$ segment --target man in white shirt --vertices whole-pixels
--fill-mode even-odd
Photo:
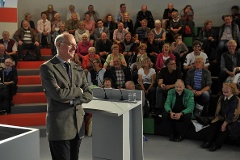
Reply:
[[[40,45],[41,43],[44,48],[46,45],[50,45],[51,41],[51,23],[48,19],[47,21],[47,17],[46,13],[42,12],[41,14],[41,18],[42,19],[38,20],[37,24],[37,28]],[[45,43],[42,41],[45,37],[47,40],[47,44],[43,44]]]
[[[200,56],[203,58],[204,66],[204,68],[208,69],[208,68],[210,64],[209,65],[208,55],[207,57],[206,53],[201,52],[201,42],[199,41],[194,41],[193,44],[193,49],[194,51],[188,54],[186,57],[185,61],[183,65],[184,66],[184,70],[188,70],[193,68],[194,67],[195,57]]]

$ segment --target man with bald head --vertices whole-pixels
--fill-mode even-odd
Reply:
[[[74,35],[76,30],[78,29],[78,27],[80,20],[78,20],[77,15],[74,11],[71,16],[71,19],[66,22],[66,29],[69,33]]]
[[[22,23],[22,27],[21,27],[16,31],[14,35],[14,39],[18,42],[18,56],[19,60],[22,60],[23,58],[23,50],[27,49],[30,50],[35,50],[36,55],[36,59],[39,60],[41,57],[39,45],[39,40],[37,35],[34,29],[31,28],[29,22],[26,20],[25,19]]]
[[[177,11],[174,7],[172,2],[170,2],[169,4],[168,2],[168,7],[164,10],[162,24],[162,28],[167,29],[169,27],[170,21],[172,18],[172,13],[173,11]]]
[[[135,26],[135,30],[139,27],[141,26],[141,22],[144,18],[145,19],[148,21],[147,27],[152,28],[150,29],[154,28],[154,19],[152,15],[151,11],[147,10],[147,5],[142,5],[141,9],[142,10],[138,12],[136,21]]]
[[[40,74],[42,82],[43,87],[47,98],[48,107],[47,112],[47,131],[49,143],[52,159],[57,160],[78,160],[79,149],[82,139],[84,135],[84,111],[81,104],[84,103],[88,103],[92,98],[92,92],[88,85],[83,69],[70,60],[74,57],[74,56],[77,45],[73,35],[67,33],[63,33],[56,37],[55,41],[55,45],[57,49],[57,55],[48,61],[43,64],[40,68]]]
[[[164,106],[166,112],[164,115],[164,120],[166,121],[166,125],[170,127],[170,141],[174,141],[179,142],[183,140],[188,129],[191,123],[191,118],[193,113],[194,107],[194,97],[193,93],[189,90],[185,88],[184,82],[181,80],[177,80],[175,84],[175,88],[172,89],[168,91],[168,94],[166,102]],[[177,129],[177,125],[181,125],[181,129],[179,132]]]

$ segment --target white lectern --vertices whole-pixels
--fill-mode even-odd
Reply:
[[[39,130],[37,129],[21,127],[8,125],[0,125],[0,159],[5,160],[40,160],[40,147]]]
[[[91,112],[93,116],[92,119],[92,152],[93,160],[143,160],[143,141],[142,108],[142,104],[143,98],[142,91],[132,90],[105,89],[105,91],[101,88],[94,88],[93,92],[94,98],[91,102],[87,104],[83,104],[83,108],[87,111]],[[136,93],[137,97],[137,102],[127,102],[129,92]],[[104,99],[105,93],[109,99]],[[120,101],[122,95],[125,100]]]

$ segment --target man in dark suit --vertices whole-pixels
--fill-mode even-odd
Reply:
[[[102,31],[103,32],[105,32],[107,34],[108,40],[110,37],[109,29],[108,28],[103,26],[103,22],[100,18],[97,22],[97,28],[95,28],[93,35],[94,35],[94,39],[95,41],[100,39]]]
[[[50,149],[53,160],[78,160],[79,149],[82,138],[84,134],[84,111],[82,107],[82,103],[88,103],[92,98],[92,92],[88,86],[86,78],[82,68],[70,61],[74,56],[76,48],[76,42],[72,34],[67,33],[63,33],[58,36],[55,40],[55,45],[57,49],[57,55],[48,61],[43,64],[40,69],[40,74],[42,82],[43,87],[45,91],[48,103],[47,120],[47,131]]]

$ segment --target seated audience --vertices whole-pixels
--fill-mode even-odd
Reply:
[[[25,13],[24,15],[24,19],[23,21],[22,19],[21,26],[22,27],[23,27],[22,24],[24,20],[26,20],[29,22],[31,28],[35,30],[36,29],[35,26],[34,21],[31,20],[31,18],[32,18],[30,13]]]
[[[89,5],[88,7],[88,11],[84,13],[86,14],[86,13],[90,15],[90,19],[94,21],[96,23],[99,18],[99,15],[97,11],[95,11],[93,5]]]
[[[176,58],[176,60],[177,66],[181,68],[183,63],[184,63],[185,58],[188,52],[188,47],[184,44],[182,40],[182,36],[180,34],[176,34],[174,38],[175,40],[175,42],[172,42],[171,46],[172,52]]]
[[[90,42],[92,41],[89,41],[89,38],[87,33],[83,33],[82,36],[82,41],[81,41],[78,43],[77,52],[76,52],[80,58],[83,56],[87,55],[89,51],[89,48],[93,46],[94,45]]]
[[[154,28],[154,19],[152,15],[151,11],[147,10],[147,5],[143,5],[142,4],[141,9],[137,14],[137,16],[135,24],[135,30],[139,27],[141,26],[142,20],[146,19],[148,21],[147,26],[147,27],[151,29]]]
[[[231,9],[233,22],[237,24],[239,28],[240,26],[240,20],[239,7],[235,5],[236,6],[232,6]]]
[[[56,13],[54,16],[54,20],[51,24],[51,32],[54,33],[54,32],[59,30],[60,26],[61,22],[62,24],[61,17],[60,13]]]
[[[82,21],[80,21],[78,25],[78,28],[75,32],[75,39],[77,43],[81,42],[82,41],[82,37],[85,32],[88,36],[89,38],[90,36],[90,34],[88,30],[86,29],[85,28],[85,23]]]
[[[54,9],[52,4],[49,4],[47,10],[43,12],[46,14],[47,18],[50,22],[53,22],[54,20],[54,15],[57,13]]]
[[[121,5],[120,3],[120,9],[116,15],[115,17],[116,23],[120,22],[120,20],[121,22],[124,17],[124,13],[128,12],[126,10],[126,4],[122,3]]]
[[[15,33],[14,35],[14,39],[18,42],[18,56],[19,60],[22,60],[23,58],[23,50],[27,49],[30,50],[35,50],[36,55],[36,59],[38,59],[38,61],[41,57],[39,46],[38,36],[32,28],[30,28],[29,22],[25,20],[24,20],[22,24],[23,24],[23,27],[19,28]]]
[[[230,76],[230,77],[234,77],[236,71],[237,74],[240,70],[239,68],[240,66],[240,53],[236,51],[237,43],[233,40],[229,40],[227,44],[228,48],[228,51],[222,54],[221,59],[221,65],[220,63],[221,72],[219,73],[218,80],[218,86],[221,87],[224,81]],[[235,71],[234,73],[234,69],[235,67]],[[219,90],[220,92],[220,87]]]
[[[99,55],[95,54],[96,52],[95,48],[94,47],[90,47],[88,50],[88,54],[84,56],[82,56],[82,68],[88,70],[88,71],[93,68],[93,60],[96,58],[98,58],[100,62],[100,60]]]
[[[174,59],[175,61],[175,57],[171,52],[170,44],[169,43],[165,43],[163,46],[162,52],[159,54],[158,54],[156,62],[156,70],[159,72],[164,66],[165,68],[165,64],[164,64],[167,59],[170,58]]]
[[[5,68],[5,61],[7,58],[11,58],[10,57],[6,52],[4,44],[0,43],[0,68]]]
[[[112,15],[113,14],[107,14],[104,19],[104,27],[107,27],[109,31],[110,37],[110,39],[113,39],[113,33],[116,28],[116,25],[118,24],[116,24],[114,19]]]
[[[166,40],[166,33],[165,28],[164,30],[161,26],[161,21],[159,20],[155,20],[155,28],[152,29],[152,31],[154,34],[154,40],[158,43],[158,47],[161,51],[162,49],[162,47]]]
[[[113,89],[112,88],[112,79],[110,78],[104,78],[103,83],[103,88]]]
[[[70,5],[69,8],[69,10],[67,14],[66,19],[67,21],[71,19],[72,13],[75,13],[77,15],[77,19],[80,20],[80,16],[78,12],[75,11],[75,6],[74,5]]]
[[[174,41],[174,38],[176,34],[178,34],[182,35],[183,23],[181,19],[180,20],[179,15],[177,11],[173,11],[172,14],[172,19],[170,21],[170,28],[169,26],[170,30],[170,34],[169,41],[172,42]]]
[[[148,57],[146,52],[147,48],[147,45],[145,43],[141,43],[138,48],[138,52],[136,62],[140,62],[140,64],[143,60],[144,59]]]
[[[184,83],[182,80],[177,80],[173,89],[169,90],[166,102],[164,106],[166,113],[164,114],[164,118],[166,125],[170,127],[170,141],[180,142],[184,139],[188,129],[191,124],[192,114],[193,116],[194,104],[194,96],[192,92],[185,88]],[[179,126],[181,126],[181,129],[179,129]]]
[[[174,11],[178,11],[174,8],[173,3],[168,3],[168,8],[164,10],[162,24],[162,28],[166,30],[169,28],[170,21],[172,18],[172,12]]]
[[[148,56],[151,60],[154,65],[156,62],[157,57],[159,53],[160,53],[162,49],[160,49],[158,41],[154,39],[154,34],[151,30],[146,34],[148,35],[147,48],[146,53],[147,51]]]
[[[200,146],[203,148],[208,148],[209,151],[215,151],[221,148],[226,141],[230,139],[233,140],[238,140],[240,137],[240,124],[239,120],[240,108],[239,102],[240,103],[239,99],[235,94],[233,85],[230,83],[224,83],[222,89],[222,93],[224,94],[220,97],[218,101],[216,110],[215,117],[211,122],[209,127],[205,128],[202,132],[206,133],[205,134],[205,140],[203,144]]]
[[[102,63],[102,65],[105,61],[108,55],[111,51],[111,48],[112,44],[111,40],[109,40],[106,33],[104,32],[102,32],[101,35],[100,39],[95,42],[96,53],[100,55]]]
[[[102,68],[101,62],[99,58],[93,58],[92,63],[93,67],[88,73],[87,78],[89,85],[94,85],[100,87],[102,87],[104,83],[104,79],[103,78],[106,71],[104,68]]]
[[[208,69],[209,65],[210,65],[209,63],[208,56],[204,53],[201,51],[201,42],[197,40],[193,42],[193,52],[192,52],[188,54],[187,55],[185,61],[183,65],[184,65],[184,69],[186,70],[195,68],[194,67],[194,64],[196,56],[201,56],[203,59],[204,64],[204,68]]]
[[[208,116],[210,95],[211,93],[211,86],[212,82],[211,77],[211,72],[204,68],[204,64],[203,57],[199,56],[197,56],[195,57],[194,68],[189,70],[188,70],[185,82],[187,89],[191,90],[193,92],[196,104],[203,106],[203,110],[202,111],[201,116]]]
[[[135,85],[133,81],[127,81],[125,84],[125,89],[130,90],[135,90]]]
[[[76,30],[78,29],[79,24],[80,20],[77,19],[77,17],[76,13],[72,13],[71,19],[66,22],[66,29],[69,33],[74,35]]]
[[[121,60],[117,57],[115,57],[113,61],[113,63],[114,65],[108,69],[106,71],[104,75],[104,78],[110,78],[112,81],[112,87],[115,88],[124,88],[125,86],[125,82],[129,81],[130,79],[131,81],[131,73],[129,69],[130,68],[128,68],[121,64]]]
[[[121,65],[125,66],[126,67],[127,67],[127,63],[126,62],[123,54],[119,53],[119,46],[117,44],[113,44],[111,47],[111,49],[112,53],[108,55],[103,67],[103,68],[107,69],[105,68],[114,66],[114,58],[117,57],[121,60]]]
[[[194,21],[193,23],[194,12],[191,5],[186,5],[183,10],[182,10],[180,14],[181,14],[181,18],[183,23],[183,36],[190,36],[194,35],[194,30],[193,30],[195,25]]]
[[[0,43],[4,44],[5,49],[5,53],[12,58],[15,62],[16,63],[12,62],[14,63],[13,66],[17,66],[17,60],[18,62],[17,53],[17,43],[14,41],[16,40],[10,39],[10,35],[8,31],[3,31],[2,33],[2,37],[4,38],[0,39]]]
[[[52,41],[55,42],[56,37],[64,32],[65,32],[65,23],[63,22],[62,21],[59,25],[59,30],[54,32],[52,35]],[[56,55],[57,53],[56,47],[54,44],[52,47],[52,55]]]
[[[41,18],[42,19],[38,20],[37,24],[37,28],[39,40],[39,42],[42,46],[43,48],[47,46],[48,47],[50,46],[51,40],[51,22],[48,20],[47,19],[46,13],[42,12],[41,14]]]
[[[96,27],[93,34],[94,38],[95,41],[99,39],[100,39],[102,31],[103,33],[104,31],[107,35],[109,39],[110,38],[110,34],[108,28],[103,26],[103,21],[100,19],[98,19],[97,22],[97,29]]]
[[[145,19],[144,18],[141,22],[141,26],[137,28],[136,27],[135,33],[135,37],[136,43],[139,43],[147,41],[147,34],[149,30],[150,32],[150,28],[147,27],[148,21]]]
[[[128,68],[129,67],[134,63],[136,62],[136,53],[135,53],[137,49],[137,45],[134,40],[130,32],[129,32],[125,34],[125,37],[123,41],[121,42],[119,46],[120,46],[120,52],[122,52],[124,56],[127,63]]]
[[[128,33],[128,30],[124,28],[124,26],[122,22],[118,22],[117,27],[118,25],[118,28],[114,30],[113,35],[113,42],[119,45],[124,39],[126,33]]]
[[[84,20],[85,26],[85,30],[86,28],[89,32],[91,36],[94,32],[95,28],[95,21],[90,19],[92,18],[91,17],[89,13],[87,11],[85,14]]]
[[[224,17],[224,21],[225,23],[220,27],[219,36],[218,41],[219,39],[218,50],[217,49],[218,56],[218,60],[220,60],[221,56],[226,49],[227,47],[227,42],[230,40],[235,40],[238,47],[240,44],[240,38],[239,29],[238,25],[232,22],[232,16],[230,15],[225,15]]]
[[[145,96],[149,102],[150,107],[150,111],[154,112],[155,108],[156,98],[156,87],[155,89],[154,85],[156,78],[156,73],[154,69],[153,69],[151,65],[152,65],[151,61],[148,57],[144,59],[143,58],[142,65],[142,69],[141,67],[138,71],[138,82],[142,90],[144,91],[145,95]]]
[[[4,76],[3,74],[0,75],[0,79],[4,79],[4,86],[5,84],[8,88],[9,93],[8,97],[7,95],[9,101],[8,105],[9,104],[8,108],[6,108],[7,113],[10,113],[11,111],[11,106],[15,104],[12,103],[13,97],[16,94],[17,90],[18,76],[16,68],[12,67],[13,65],[13,60],[11,58],[7,58],[5,61],[5,67],[2,71],[4,72]]]
[[[158,74],[157,78],[157,82],[158,86],[156,92],[156,109],[158,109],[161,114],[164,108],[164,105],[166,101],[168,91],[173,88],[175,87],[175,82],[180,79],[182,78],[182,74],[180,69],[176,67],[176,63],[174,59],[170,58],[168,58],[165,62],[165,66],[167,67],[162,68],[162,69]]]
[[[212,21],[210,20],[206,20],[204,24],[204,26],[201,30],[200,28],[199,37],[199,39],[202,43],[202,51],[206,53],[208,56],[209,57],[210,57],[211,51],[216,48],[216,44],[217,38],[216,32],[212,29]]]
[[[125,29],[129,32],[133,34],[133,21],[131,20],[128,12],[125,12],[123,15],[123,17],[121,21],[119,22],[122,22],[124,26]]]

